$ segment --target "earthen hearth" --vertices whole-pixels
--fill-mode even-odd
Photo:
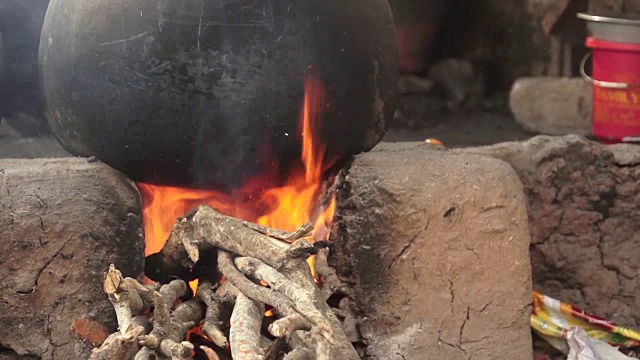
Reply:
[[[345,335],[363,357],[373,359],[499,359],[529,359],[531,346],[528,321],[531,288],[528,249],[528,236],[523,192],[516,175],[506,163],[483,156],[454,154],[427,148],[402,151],[383,148],[357,157],[337,180],[337,210],[327,259],[318,263],[319,270],[338,273],[339,280],[323,284],[333,294],[328,303],[336,308]],[[30,215],[43,213],[44,231],[38,218],[21,214],[17,197],[5,203],[5,218],[25,217],[21,232],[14,231],[2,241],[15,244],[15,239],[54,239],[69,248],[55,256],[56,250],[46,259],[39,257],[33,262],[48,264],[40,276],[54,276],[53,280],[40,281],[33,294],[19,294],[20,289],[3,288],[1,296],[14,313],[21,305],[10,299],[30,299],[28,316],[20,321],[31,330],[23,332],[17,323],[4,329],[0,344],[18,356],[37,356],[43,359],[88,357],[90,349],[99,346],[106,336],[115,330],[116,319],[108,297],[103,293],[104,275],[113,262],[125,277],[141,279],[142,255],[138,196],[127,179],[105,166],[89,159],[61,159],[6,162],[2,164],[5,192],[21,195],[19,199],[32,199]],[[71,280],[57,279],[70,270],[83,273],[77,285],[69,286]],[[30,269],[21,266],[2,276],[28,277]],[[82,203],[76,212],[55,207]],[[57,305],[82,298],[73,309]],[[45,297],[36,295],[47,289],[46,283],[54,290]],[[26,259],[37,252],[23,251],[19,254]],[[63,262],[64,270],[54,270],[52,265]],[[41,347],[42,340],[55,345]],[[84,245],[78,249],[71,246],[76,242]],[[83,243],[93,238],[91,247]]]
[[[537,290],[624,325],[635,326],[640,323],[637,294],[640,283],[636,275],[640,258],[639,245],[640,220],[638,220],[640,179],[640,148],[631,144],[604,145],[576,136],[555,137],[539,136],[524,142],[512,142],[465,150],[469,152],[487,155],[506,161],[515,169],[524,185],[527,196],[532,242],[531,251],[534,285]]]
[[[113,308],[101,290],[104,273],[110,263],[114,263],[130,276],[140,276],[143,270],[143,243],[142,239],[139,196],[132,183],[119,173],[100,163],[79,158],[44,160],[0,160],[0,220],[2,227],[0,234],[0,343],[0,357],[23,359],[83,359],[89,356],[91,348],[101,343],[116,327]]]

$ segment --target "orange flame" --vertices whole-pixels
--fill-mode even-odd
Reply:
[[[263,225],[287,231],[294,231],[306,223],[311,222],[315,225],[313,239],[318,240],[327,238],[329,225],[335,208],[334,200],[324,209],[319,202],[322,190],[323,173],[335,162],[325,160],[326,146],[320,142],[319,130],[324,101],[324,92],[322,84],[317,78],[310,76],[305,79],[305,90],[299,129],[302,142],[301,164],[291,171],[285,184],[281,186],[272,185],[252,198],[251,202],[242,202],[227,194],[210,190],[199,190],[137,183],[143,202],[143,223],[145,235],[145,256],[159,252],[168,238],[176,219],[199,205],[207,205],[224,214]],[[246,184],[239,193],[255,193],[256,181]],[[312,258],[310,258],[311,269],[315,269]],[[261,183],[259,188],[263,188],[265,183]],[[265,212],[264,204],[269,205]]]

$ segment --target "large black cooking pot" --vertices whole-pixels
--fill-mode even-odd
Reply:
[[[305,76],[312,71],[324,83],[327,102],[320,133],[330,155],[343,160],[353,154],[367,150],[379,142],[394,111],[397,61],[394,25],[387,0],[52,0],[45,19],[40,46],[40,62],[49,120],[52,130],[66,149],[77,155],[94,156],[138,181],[160,184],[227,189],[239,187],[246,179],[271,167],[272,160],[278,160],[285,168],[300,156],[301,143],[297,130],[302,103]]]

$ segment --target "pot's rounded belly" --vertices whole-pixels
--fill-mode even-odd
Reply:
[[[394,28],[387,0],[326,1],[231,0],[52,0],[46,17],[41,39],[40,62],[49,121],[53,131],[66,149],[77,155],[93,155],[138,181],[171,185],[228,189],[238,187],[247,179],[263,171],[266,160],[275,160],[286,166],[300,155],[300,139],[296,137],[306,75],[312,70],[323,82],[328,97],[320,133],[332,156],[342,158],[370,148],[380,140],[394,109],[397,60]],[[268,149],[271,159],[264,157]]]

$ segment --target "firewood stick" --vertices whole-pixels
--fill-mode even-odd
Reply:
[[[202,328],[203,333],[207,336],[219,347],[224,348],[228,345],[228,340],[220,328],[222,323],[221,318],[222,299],[216,295],[213,288],[213,284],[205,279],[200,279],[198,289],[196,295],[206,306],[205,317]]]
[[[261,325],[265,309],[263,304],[255,302],[241,292],[237,296],[230,324],[230,343],[232,358],[235,360],[263,360],[263,355],[260,346],[261,337],[260,333]]]
[[[161,342],[160,353],[171,358],[173,360],[191,360],[193,352],[195,348],[193,344],[187,341],[176,342],[168,339]]]
[[[193,264],[198,261],[200,251],[207,249],[216,248],[244,256],[256,258],[278,269],[285,259],[292,256],[287,250],[291,245],[287,242],[264,234],[252,228],[247,222],[221,214],[207,206],[200,206],[186,217],[176,222],[171,235],[161,252],[164,263],[172,264],[182,263],[189,258]],[[301,250],[305,245],[309,254],[316,251],[312,243],[306,242],[301,242],[296,245],[296,253],[303,257],[307,257]]]
[[[218,266],[219,270],[225,277],[229,281],[240,291],[250,298],[256,301],[273,306],[276,311],[285,316],[293,315],[298,313],[294,304],[291,300],[282,294],[268,288],[255,284],[237,269],[233,261],[233,255],[223,250],[219,250],[218,259]]]
[[[316,360],[332,360],[331,351],[331,346],[328,342],[327,339],[319,335],[315,335],[312,330],[312,337],[314,337],[316,341],[316,346],[315,350],[316,356]]]
[[[157,349],[160,345],[161,341],[165,338],[169,330],[170,324],[170,311],[177,300],[186,293],[187,287],[186,283],[181,280],[175,280],[167,284],[162,286],[159,291],[154,293],[154,302],[155,306],[153,316],[154,314],[154,327],[150,334],[141,336],[139,337],[139,341],[142,346],[146,346],[152,349]]]
[[[293,331],[312,328],[309,320],[295,308],[293,302],[284,295],[280,293],[256,284],[251,281],[237,269],[233,261],[233,255],[223,250],[219,250],[218,259],[218,268],[228,281],[223,286],[231,284],[238,285],[238,290],[254,300],[271,305],[277,311],[286,317],[276,320],[274,329],[271,333],[276,336],[294,336]],[[285,308],[278,304],[286,304]],[[314,282],[310,277],[309,281]]]
[[[220,249],[240,255],[258,259],[277,270],[312,294],[319,311],[325,316],[333,334],[333,342],[331,346],[331,357],[347,360],[355,360],[360,359],[355,350],[344,334],[341,324],[324,300],[325,296],[314,282],[305,259],[304,252],[299,253],[300,258],[291,258],[287,250],[291,245],[284,241],[265,235],[258,231],[254,230],[243,221],[223,215],[206,206],[200,206],[184,218],[179,220],[175,225],[171,235],[161,252],[163,260],[169,264],[185,264],[192,265],[198,261],[201,251],[212,249]],[[299,242],[299,245],[307,245],[309,253],[317,252],[316,247],[310,243]]]
[[[124,282],[124,278],[121,272],[111,263],[105,277],[103,288],[113,306],[115,311],[120,332],[123,336],[126,334],[131,324],[131,320],[135,314],[141,313],[144,307],[143,301],[138,292],[131,288]]]
[[[235,303],[235,299],[239,291],[231,282],[225,279],[225,280],[218,288],[215,292],[217,296],[221,299],[221,301],[223,308],[232,310]]]
[[[313,339],[309,336],[309,332],[305,331],[297,331],[292,334],[293,335],[289,338],[288,343],[292,351],[295,350],[307,350],[311,355],[311,359],[316,360],[315,347],[315,343]]]
[[[245,257],[239,257],[235,259],[235,264],[240,271],[247,275],[263,281],[270,285],[274,290],[284,294],[294,302],[298,311],[313,323],[312,331],[306,336],[310,336],[316,348],[316,358],[319,360],[328,360],[337,355],[331,345],[335,343],[333,337],[333,328],[325,316],[315,305],[316,296],[322,293],[311,290],[316,285],[304,287],[296,282],[290,280],[278,271],[257,259]],[[293,262],[283,265],[284,269],[296,267]],[[308,266],[304,261],[304,265],[298,264],[297,268],[301,266],[307,271],[303,274],[309,273]],[[310,284],[314,284],[312,278],[308,275],[307,280]],[[305,277],[299,276],[299,280]]]
[[[150,308],[154,306],[153,299],[154,299],[153,294],[160,289],[161,285],[159,283],[155,283],[146,285],[141,284],[138,280],[128,277],[123,280],[125,289],[137,292],[142,300],[144,305],[141,311],[136,311],[136,316],[144,312]]]
[[[220,359],[216,352],[212,349],[208,347],[204,346],[200,346],[200,349],[204,352],[207,357],[207,360],[220,360]]]
[[[123,334],[127,331],[129,321],[131,317],[142,314],[153,306],[153,292],[158,289],[159,285],[155,284],[146,286],[141,284],[136,280],[129,277],[123,278],[122,273],[112,264],[111,264],[106,275],[103,287],[105,292],[114,306],[119,321],[120,329]],[[121,324],[124,320],[125,324]]]
[[[243,273],[263,281],[270,285],[273,290],[282,293],[294,302],[297,310],[311,321],[313,325],[319,329],[323,335],[328,339],[332,339],[332,328],[323,314],[316,308],[315,304],[314,294],[301,286],[297,283],[288,279],[282,274],[277,271],[260,260],[246,257],[239,257],[235,259],[235,266]]]
[[[142,347],[137,353],[134,358],[134,360],[156,360],[157,356],[156,355],[155,350],[152,349],[148,347]]]
[[[110,335],[104,342],[101,347],[93,350],[88,360],[128,360],[138,351],[136,338],[142,331],[141,327],[137,327],[124,334],[117,332]]]
[[[189,331],[197,325],[204,317],[205,309],[199,299],[191,299],[191,300],[178,304],[170,316],[169,326],[164,337],[161,341],[157,352],[162,355],[169,357],[175,360],[186,360],[191,359],[194,349],[194,345],[187,341],[184,341]]]
[[[297,240],[308,236],[312,233],[313,229],[313,225],[310,223],[306,223],[294,232],[289,232],[271,228],[253,223],[243,222],[243,225],[249,228],[269,237],[281,240],[288,242],[293,242]]]
[[[348,293],[348,289],[345,289],[345,285],[341,282],[335,270],[329,266],[328,259],[329,249],[321,249],[316,255],[316,269],[317,273],[321,276],[322,280],[322,291],[324,294],[324,301],[328,300],[332,295],[341,290],[344,293]]]
[[[315,355],[313,351],[309,349],[303,348],[298,348],[294,349],[285,355],[282,360],[313,360],[315,359]]]
[[[289,347],[287,341],[283,338],[278,338],[273,341],[263,335],[262,338],[262,342],[261,346],[264,350],[264,356],[263,360],[276,360],[280,358],[279,355],[286,351]]]
[[[142,315],[131,318],[131,325],[125,334],[118,331],[110,335],[99,348],[93,350],[89,358],[91,360],[126,360],[131,359],[138,350],[137,338],[141,335],[146,334],[149,330],[149,315]]]
[[[291,259],[283,269],[283,274],[289,278],[293,279],[310,292],[314,294],[313,298],[318,300],[315,303],[318,309],[322,312],[333,331],[332,338],[328,339],[321,334],[302,333],[310,337],[310,341],[315,344],[317,360],[339,358],[345,360],[358,360],[360,358],[355,349],[345,334],[342,323],[338,319],[333,311],[323,299],[324,295],[321,289],[316,285],[311,276],[304,260],[296,259]]]
[[[293,259],[300,258],[306,258],[313,254],[317,253],[318,249],[309,240],[303,239],[299,239],[294,242],[289,246],[285,250],[281,256],[281,260]],[[320,245],[320,242],[316,243]]]
[[[349,298],[345,297],[339,301],[339,309],[333,309],[338,310],[343,314],[341,314],[344,319],[342,323],[345,334],[351,343],[353,343],[362,341],[358,328],[358,321],[351,307]]]
[[[128,303],[130,298],[129,299],[129,294],[123,294],[119,296],[108,296],[113,306],[115,311],[119,329],[121,334],[125,335],[131,324],[131,320],[133,316],[132,312]]]
[[[152,329],[151,315],[149,314],[145,314],[141,315],[138,315],[133,317],[131,323],[131,329],[136,329],[134,328],[140,327],[143,329],[140,335],[148,334]]]
[[[268,329],[271,334],[276,337],[288,337],[295,331],[301,330],[305,331],[309,331],[311,329],[311,325],[306,317],[298,313],[275,320],[274,322],[270,324]]]
[[[339,358],[342,360],[359,360],[360,358],[355,349],[347,337],[340,322],[335,315],[333,311],[326,302],[322,300],[325,296],[320,288],[316,285],[310,272],[308,265],[304,259],[290,259],[285,262],[281,268],[282,274],[291,280],[296,282],[308,291],[313,294],[313,299],[316,299],[315,304],[325,317],[332,329],[332,342],[327,350],[329,351],[328,358],[332,359]],[[319,359],[321,354],[317,354]],[[298,331],[293,334],[298,334]],[[314,340],[318,337],[314,337]]]

